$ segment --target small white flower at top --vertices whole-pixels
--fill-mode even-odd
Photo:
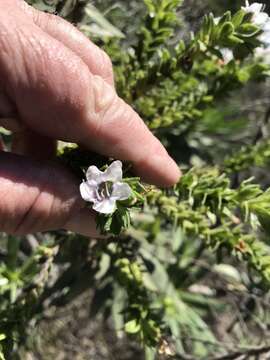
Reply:
[[[257,47],[255,50],[254,55],[255,53],[255,58],[264,62],[265,64],[270,65],[270,48],[268,47],[265,48],[261,47]]]
[[[270,17],[269,20],[264,26],[263,29],[263,33],[260,35],[259,40],[265,44],[265,46],[269,48],[270,46]]]
[[[265,44],[266,48],[270,46],[270,19],[269,15],[265,12],[264,13],[265,6],[264,4],[256,2],[250,5],[249,6],[249,1],[246,1],[246,6],[241,8],[248,13],[252,13],[253,14],[251,20],[254,24],[261,28],[263,32],[259,37],[258,39]]]
[[[245,12],[253,14],[251,19],[254,24],[263,29],[265,25],[269,22],[269,17],[267,13],[265,11],[264,13],[265,6],[264,4],[256,2],[250,5],[248,0],[247,2],[246,0],[246,6],[241,8],[245,11]]]
[[[96,166],[90,166],[86,173],[86,181],[83,181],[80,185],[80,192],[83,199],[88,202],[92,202],[93,204],[92,208],[97,212],[105,214],[109,214],[113,213],[116,209],[116,201],[120,200],[124,200],[128,199],[131,195],[132,191],[130,187],[127,183],[122,182],[123,173],[122,172],[122,162],[118,160],[113,162],[104,172],[100,171]]]

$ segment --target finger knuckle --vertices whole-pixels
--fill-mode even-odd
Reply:
[[[44,203],[43,196],[44,195],[42,192],[38,192],[38,193],[32,200],[29,207],[25,208],[23,212],[20,215],[19,220],[16,226],[13,230],[13,235],[23,235],[28,233],[34,229],[35,230],[37,225],[40,221],[40,219],[47,219],[49,214],[48,213],[48,209],[51,209],[53,201],[53,198],[49,197],[49,201],[46,201],[46,207],[41,205]]]
[[[105,140],[112,145],[117,146],[125,137],[125,135],[130,134],[131,131],[140,132],[140,127],[144,126],[142,121],[134,110],[120,98],[118,96],[112,87],[111,87],[99,77],[95,75],[94,90],[94,105],[93,103],[94,111],[94,116],[92,116],[92,132],[96,136]]]
[[[113,67],[112,62],[110,58],[106,52],[100,49],[100,56],[101,58],[100,63],[101,73],[105,75],[103,75],[105,80],[110,80],[113,76]]]
[[[102,119],[106,118],[107,113],[112,111],[119,100],[117,95],[113,88],[106,83],[100,76],[93,76],[92,87],[93,85],[93,103],[94,111],[98,118]]]
[[[58,24],[60,20],[56,15],[48,13],[44,13],[35,9],[32,9],[32,16],[34,23],[38,26],[46,29],[49,28],[55,24]]]

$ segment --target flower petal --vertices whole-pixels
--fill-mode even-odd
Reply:
[[[232,60],[234,59],[234,56],[232,50],[227,48],[223,48],[221,49],[220,50],[220,51],[223,57],[224,63],[227,64]]]
[[[100,213],[107,214],[113,213],[116,207],[115,204],[116,204],[116,200],[112,198],[108,198],[110,199],[105,199],[101,201],[96,202],[93,206],[93,209],[96,211]]]
[[[248,10],[249,12],[258,13],[262,11],[264,7],[264,4],[260,3],[254,3],[250,5],[249,4]]]
[[[266,64],[270,64],[270,50],[269,48],[265,48],[257,47],[255,50],[255,56],[266,63]]]
[[[129,185],[125,183],[118,182],[114,184],[113,183],[112,194],[111,196],[117,200],[124,200],[129,198],[132,192],[130,187]]]
[[[263,31],[268,32],[270,31],[270,17],[265,24],[263,28]]]
[[[85,201],[92,202],[96,202],[97,200],[96,193],[97,187],[94,185],[90,184],[87,182],[82,182],[80,185],[80,192],[81,196]]]
[[[99,184],[103,182],[103,178],[104,172],[100,171],[96,166],[90,166],[87,170],[86,174],[86,178],[88,182],[94,185],[95,184]]]
[[[270,44],[270,17],[266,22],[262,28],[263,32],[259,37],[259,40],[264,43],[267,47],[268,48]]]
[[[268,14],[267,14],[263,12],[262,13],[258,13],[254,14],[253,19],[252,17],[252,21],[255,25],[259,26],[262,26],[267,22],[268,18]]]
[[[244,10],[248,13],[256,13],[254,14],[261,12],[263,10],[264,6],[264,4],[258,3],[254,3],[250,5],[248,4],[250,3],[246,2],[246,6],[241,8]]]
[[[268,49],[270,42],[270,32],[265,32],[259,36],[259,40],[264,43],[265,43],[265,44],[267,47]]]
[[[114,182],[122,180],[122,175],[123,177],[122,170],[122,162],[118,160],[117,160],[113,162],[112,163],[105,171],[103,175],[103,181],[109,181]]]

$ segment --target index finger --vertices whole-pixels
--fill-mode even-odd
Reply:
[[[21,19],[14,20],[15,14],[9,19],[6,15],[1,19],[0,13],[0,18],[2,31],[5,36],[0,37],[0,41],[4,51],[0,55],[0,78],[5,81],[9,99],[14,102],[20,117],[29,128],[45,136],[79,143],[102,154],[116,158],[133,162],[138,173],[148,182],[162,186],[168,186],[173,184],[178,180],[180,173],[178,167],[170,157],[158,139],[153,136],[137,113],[117,95],[113,87],[106,82],[99,76],[91,74],[86,64],[71,50],[26,19],[22,23]]]

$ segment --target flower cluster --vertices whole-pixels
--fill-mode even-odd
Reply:
[[[249,1],[246,1],[246,6],[241,8],[246,12],[252,14],[252,18],[251,19],[252,23],[260,28],[264,32],[260,35],[259,40],[264,43],[268,46],[270,45],[270,19],[269,15],[265,12],[264,13],[265,6],[264,4],[258,3],[254,3],[250,5],[249,6]]]
[[[263,31],[265,26],[269,23],[269,17],[267,13],[263,11],[265,9],[265,5],[260,3],[254,3],[250,5],[249,6],[249,1],[246,1],[246,6],[242,7],[243,10],[247,13],[251,13],[252,15],[252,19],[251,19],[254,24],[262,28]]]
[[[255,50],[255,55],[258,57],[263,59],[266,63],[270,63],[270,18],[266,12],[264,12],[265,5],[258,3],[254,3],[250,5],[249,4],[247,0],[246,5],[246,6],[242,8],[247,12],[253,14],[252,18],[252,22],[256,25],[260,27],[263,32],[262,33],[259,37],[259,40],[265,45],[262,47],[257,47]]]
[[[127,183],[123,183],[122,180],[123,175],[122,170],[122,165],[121,161],[117,160],[112,163],[104,172],[100,171],[96,166],[90,166],[86,172],[86,181],[83,181],[80,186],[80,192],[82,197],[85,201],[93,203],[92,208],[96,211],[103,214],[112,214],[116,209],[116,201],[128,199],[131,195],[132,191],[130,187]]]
[[[256,38],[264,45],[255,48],[255,54],[257,57],[264,58],[265,62],[270,62],[270,18],[268,14],[264,11],[265,7],[265,4],[255,2],[250,5],[248,0],[245,5],[240,8],[247,14],[251,15],[250,21],[261,30],[261,34]],[[227,64],[234,59],[233,51],[229,48],[221,48],[220,51],[223,58],[224,64]],[[215,18],[215,23],[217,24],[220,18]]]

